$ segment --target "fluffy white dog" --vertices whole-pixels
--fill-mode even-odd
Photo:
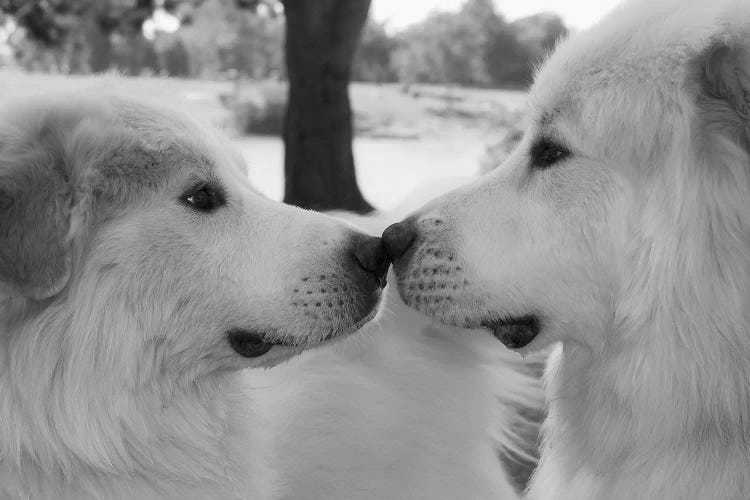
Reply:
[[[243,162],[222,137],[180,115],[124,99],[89,95],[84,98],[67,96],[28,102],[3,110],[0,137],[0,492],[13,498],[151,498],[268,498],[273,480],[262,457],[248,451],[263,449],[263,431],[253,423],[253,411],[240,377],[241,369],[273,366],[306,349],[355,331],[375,314],[388,262],[379,239],[358,233],[331,218],[271,202],[252,190],[245,177]]]
[[[517,405],[534,400],[534,379],[518,372],[502,351],[480,352],[479,345],[462,342],[390,299],[381,322],[368,328],[366,341],[341,344],[336,351],[306,357],[264,374],[258,369],[276,366],[306,350],[352,333],[375,315],[388,262],[379,238],[368,236],[335,219],[266,200],[247,183],[243,161],[222,136],[176,113],[127,99],[83,93],[83,97],[59,96],[18,103],[0,112],[0,498],[71,499],[101,498],[306,499],[456,498],[461,491],[473,499],[516,496],[498,460],[497,453],[522,453],[510,435]]]
[[[549,406],[542,459],[527,496],[534,499],[750,499],[750,4],[745,0],[671,2],[633,2],[607,16],[600,24],[563,42],[539,72],[531,91],[528,124],[522,143],[500,167],[477,182],[438,199],[383,234],[394,263],[400,294],[408,305],[448,324],[489,329],[506,345],[527,354],[560,343],[547,372]]]

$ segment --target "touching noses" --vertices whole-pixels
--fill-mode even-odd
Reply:
[[[382,288],[386,286],[386,277],[390,261],[387,252],[383,245],[383,239],[376,237],[364,236],[357,239],[352,249],[352,253],[360,267],[367,272],[373,274]]]
[[[403,256],[411,246],[415,239],[416,232],[414,223],[412,219],[407,219],[397,223],[393,224],[386,228],[382,235],[383,245],[390,259],[394,261]]]

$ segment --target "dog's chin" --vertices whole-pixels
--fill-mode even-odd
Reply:
[[[540,335],[542,328],[542,321],[538,315],[530,313],[515,315],[493,314],[486,316],[478,314],[473,308],[464,309],[460,307],[430,307],[425,305],[424,301],[415,300],[410,294],[401,293],[401,297],[408,306],[428,316],[437,321],[447,325],[462,328],[476,329],[480,328],[489,330],[500,342],[510,349],[523,349],[531,344]],[[459,301],[454,298],[450,301],[454,304]]]
[[[227,341],[234,352],[241,357],[249,361],[251,366],[263,367],[267,368],[277,365],[294,357],[306,351],[330,345],[355,333],[376,316],[379,308],[379,299],[365,315],[350,325],[321,335],[308,332],[302,334],[290,332],[270,332],[239,328],[231,329],[226,333]]]

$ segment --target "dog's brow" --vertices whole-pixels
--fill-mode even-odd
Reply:
[[[212,170],[208,168],[199,168],[190,173],[190,175],[186,178],[191,182],[205,182],[218,185],[222,185],[223,183],[220,177]]]

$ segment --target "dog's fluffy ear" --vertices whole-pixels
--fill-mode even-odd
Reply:
[[[11,290],[29,298],[40,300],[54,296],[66,285],[71,271],[71,254],[67,237],[69,226],[72,192],[61,145],[53,132],[49,131],[31,139],[16,131],[4,129],[0,135],[0,282]]]
[[[697,70],[700,87],[698,105],[705,119],[705,125],[714,128],[718,127],[720,132],[726,135],[750,154],[750,39],[745,36],[743,41],[724,40],[713,43],[698,59]]]

